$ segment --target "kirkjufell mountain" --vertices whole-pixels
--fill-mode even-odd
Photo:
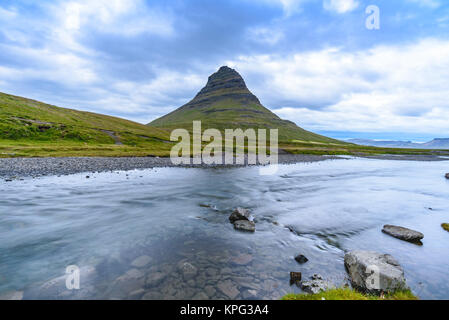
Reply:
[[[215,73],[210,76],[206,85],[191,101],[174,111],[150,123],[149,126],[172,129],[179,128],[192,129],[192,122],[201,120],[203,129],[216,128],[220,130],[241,128],[242,129],[254,128],[255,129],[279,129],[279,139],[282,141],[299,140],[319,142],[337,142],[337,141],[305,130],[299,127],[294,123],[287,120],[283,120],[262,105],[258,98],[248,89],[244,80],[237,71],[226,66],[223,66]]]

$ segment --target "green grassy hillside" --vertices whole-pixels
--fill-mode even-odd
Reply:
[[[172,145],[169,141],[169,131],[162,129],[149,127],[138,123],[114,117],[52,106],[41,102],[11,95],[0,93],[0,156],[41,156],[56,155],[60,156],[93,155],[118,156],[123,155],[167,155]]]

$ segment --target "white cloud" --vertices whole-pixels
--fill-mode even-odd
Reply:
[[[81,0],[64,2],[58,4],[52,8],[54,15],[60,17],[62,27],[68,31],[76,32],[85,27],[89,27],[104,32],[128,36],[132,36],[145,33],[167,36],[173,35],[174,31],[172,23],[172,18],[165,13],[154,10],[149,10],[142,0],[97,0],[95,1]]]
[[[440,7],[441,3],[439,0],[407,0],[407,1],[418,4],[419,5],[424,7],[428,7],[434,9]]]
[[[250,28],[247,32],[247,36],[250,40],[263,43],[270,45],[274,45],[276,44],[285,37],[284,33],[282,31],[271,28],[260,27],[256,27],[254,28]]]
[[[0,7],[0,18],[2,21],[9,20],[10,20],[16,17],[17,15],[17,11],[14,9],[8,9]]]
[[[346,52],[337,48],[295,54],[287,57],[263,55],[249,57],[243,56],[230,63],[245,75],[249,86],[267,106],[273,107],[278,114],[310,129],[317,130],[376,131],[426,132],[443,135],[449,135],[449,41],[426,39],[414,44],[390,46],[380,46],[356,52]]]
[[[323,8],[329,11],[333,11],[339,13],[344,13],[352,11],[357,8],[359,4],[358,1],[354,0],[323,0]]]

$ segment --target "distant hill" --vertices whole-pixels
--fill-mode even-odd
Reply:
[[[246,85],[244,80],[238,72],[228,67],[224,66],[215,73],[210,76],[206,85],[191,101],[178,109],[148,124],[150,126],[173,129],[178,128],[184,128],[188,130],[192,130],[192,121],[201,120],[203,130],[209,128],[216,128],[220,130],[240,128],[243,129],[252,128],[279,129],[279,139],[282,141],[290,141],[297,140],[314,142],[335,143],[344,144],[343,142],[312,133],[301,128],[291,121],[283,120],[268,109],[264,107],[256,96],[250,92]]]
[[[431,141],[424,143],[416,143],[409,141],[382,141],[366,139],[349,139],[345,141],[360,145],[380,147],[397,148],[423,149],[449,149],[449,138],[436,138]]]
[[[110,116],[57,107],[33,100],[2,93],[0,93],[0,139],[11,140],[48,141],[67,141],[110,144],[125,144],[134,145],[140,141],[155,140],[169,140],[169,133],[164,130],[150,127],[134,122]]]

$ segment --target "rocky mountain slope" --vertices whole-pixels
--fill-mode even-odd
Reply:
[[[250,92],[246,85],[244,80],[238,72],[228,67],[224,66],[215,73],[210,76],[206,85],[191,101],[178,109],[150,123],[149,126],[172,129],[179,128],[183,128],[191,130],[193,121],[202,120],[202,129],[211,128],[216,128],[220,130],[240,128],[245,129],[250,128],[279,129],[279,139],[282,141],[291,141],[295,140],[330,143],[342,143],[342,142],[307,131],[299,127],[291,121],[283,120],[268,109],[264,107],[256,96]]]

